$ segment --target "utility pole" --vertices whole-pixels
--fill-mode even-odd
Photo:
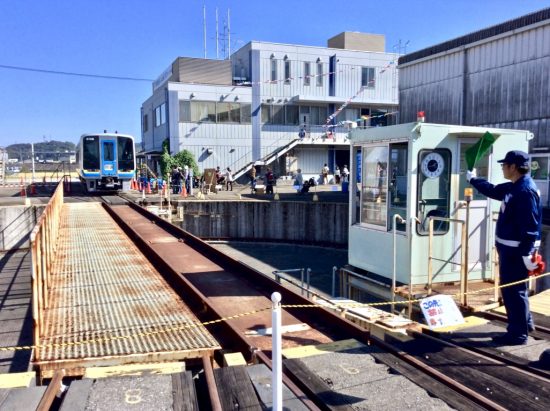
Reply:
[[[219,59],[219,40],[218,21],[218,10],[217,6],[215,10],[216,22],[216,59]]]
[[[228,9],[227,13],[228,23],[227,21],[228,35],[228,54],[227,58],[229,59],[231,55],[231,47],[230,43],[231,39],[230,30],[230,9]]]
[[[206,60],[207,55],[206,40],[206,7],[207,6],[203,5],[203,29],[204,47],[204,57]]]

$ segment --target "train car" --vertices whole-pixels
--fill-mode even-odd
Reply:
[[[105,190],[128,190],[130,187],[130,181],[135,175],[135,170],[136,164],[134,139],[132,136],[115,133],[104,133],[100,134],[85,134],[80,137],[80,141],[77,147],[77,159],[78,167],[77,171],[80,181],[84,184],[87,191],[91,192]]]

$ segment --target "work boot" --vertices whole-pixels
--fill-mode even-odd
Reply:
[[[510,346],[523,345],[527,344],[527,339],[525,339],[511,335],[507,333],[505,334],[500,336],[496,336],[492,338],[492,342],[497,345],[502,346]]]

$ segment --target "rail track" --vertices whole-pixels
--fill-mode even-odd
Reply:
[[[376,347],[362,352],[394,372],[400,374],[452,407],[460,410],[550,409],[550,380],[548,371],[536,368],[514,356],[459,341],[453,341],[428,332],[409,331],[402,339],[388,334],[377,336],[278,283],[250,267],[223,254],[203,241],[136,205],[103,198],[103,207],[165,279],[202,323],[206,323],[209,331],[223,349],[214,354],[217,364],[223,364],[223,352],[240,352],[248,364],[259,363],[271,369],[271,337],[264,332],[271,324],[270,296],[273,291],[281,292],[283,306],[282,325],[294,329],[292,333],[283,334],[283,348],[332,343],[341,340],[353,339],[367,347]],[[187,383],[196,385],[200,394],[195,402],[183,409],[238,409],[246,403],[243,388],[244,367],[213,367],[209,358],[203,357],[202,361],[190,363],[189,369],[197,378]],[[330,385],[312,372],[301,360],[284,359],[283,382],[303,408],[312,410],[353,409],[352,403],[341,398],[340,402],[327,400],[327,393],[332,391]],[[62,400],[54,400],[64,373],[55,372],[41,403],[41,409],[56,408]],[[79,391],[70,387],[80,381],[64,379],[69,388],[66,397]],[[251,409],[262,409],[260,399],[248,399]],[[548,339],[546,327],[537,328],[538,337]],[[229,378],[223,371],[228,368],[238,369]],[[173,403],[183,404],[185,395]]]

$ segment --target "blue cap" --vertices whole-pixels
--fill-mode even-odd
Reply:
[[[514,151],[509,151],[506,155],[504,159],[498,161],[498,163],[513,164],[519,167],[529,168],[529,158],[528,154],[522,151],[518,150],[512,150]]]

